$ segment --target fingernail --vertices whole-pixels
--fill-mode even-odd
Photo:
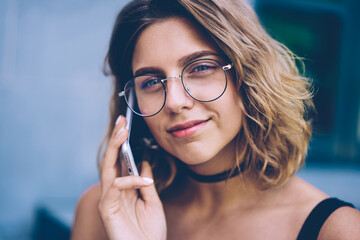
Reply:
[[[142,179],[146,182],[150,184],[153,183],[153,179],[146,177],[142,177]]]
[[[122,117],[122,115],[120,115],[117,119],[115,123],[116,126],[120,121]]]
[[[123,132],[124,132],[125,128],[123,127],[121,128],[117,131],[116,136],[117,136]]]

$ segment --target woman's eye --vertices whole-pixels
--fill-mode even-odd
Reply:
[[[206,65],[202,64],[204,65],[198,65],[192,68],[190,72],[191,73],[203,73],[208,71],[212,71],[212,70],[216,69],[216,66],[211,65],[207,64]]]
[[[161,84],[159,79],[155,78],[149,78],[151,79],[147,79],[142,82],[141,87],[142,89],[146,89],[156,86],[156,85]]]

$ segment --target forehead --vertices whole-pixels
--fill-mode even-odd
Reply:
[[[138,37],[135,47],[132,60],[132,66],[134,71],[139,68],[151,65],[175,63],[179,59],[184,56],[200,51],[209,51],[216,52],[215,48],[209,41],[192,23],[185,19],[179,18],[171,18],[154,23],[145,29]]]

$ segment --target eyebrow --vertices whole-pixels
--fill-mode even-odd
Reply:
[[[178,61],[178,65],[180,66],[184,66],[189,63],[197,59],[207,56],[211,55],[216,56],[220,56],[218,53],[211,51],[204,50],[204,51],[195,52],[193,53],[180,58]],[[138,76],[150,74],[159,74],[163,73],[159,68],[153,67],[143,67],[145,68],[141,68],[135,71],[134,76]]]
[[[197,59],[200,58],[211,55],[217,56],[221,56],[217,53],[212,51],[208,51],[204,50],[204,51],[195,52],[189,55],[183,57],[178,60],[178,62],[180,66],[184,66],[188,63]]]
[[[134,73],[134,77],[145,75],[152,74],[160,74],[163,72],[159,69],[154,67],[144,67],[139,69]]]

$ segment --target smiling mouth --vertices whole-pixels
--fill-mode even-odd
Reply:
[[[196,120],[187,122],[183,124],[179,124],[172,127],[168,130],[166,131],[169,133],[173,136],[177,138],[182,138],[187,137],[192,135],[204,126],[206,125],[206,123],[211,119],[206,119],[208,120]]]

